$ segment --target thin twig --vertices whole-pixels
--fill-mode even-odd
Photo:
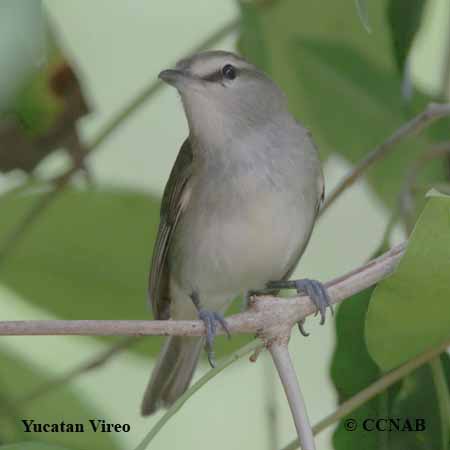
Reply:
[[[436,357],[447,349],[450,345],[450,339],[435,347],[413,358],[399,367],[391,371],[346,401],[342,403],[336,411],[329,415],[313,426],[314,436],[327,428],[357,409],[364,404],[418,368]],[[293,441],[281,450],[295,450],[300,447],[297,439]]]
[[[322,215],[340,195],[347,189],[354,184],[357,179],[361,177],[371,165],[387,156],[393,150],[394,146],[407,137],[417,133],[437,120],[450,115],[450,104],[430,103],[424,111],[406,123],[398,129],[384,142],[376,147],[371,151],[358,163],[354,167],[334,189],[326,199],[321,211]]]
[[[32,205],[30,209],[20,221],[2,241],[0,244],[0,264],[11,251],[12,251],[28,229],[36,220],[58,196],[68,184],[74,174],[84,167],[84,159],[98,149],[103,142],[122,124],[147,101],[157,93],[161,89],[163,85],[159,79],[153,82],[118,112],[103,128],[86,149],[82,158],[74,165],[64,173],[52,180],[53,189],[44,195]],[[217,42],[224,38],[238,27],[240,20],[234,19],[215,32],[205,40],[191,50],[188,54],[196,53],[212,46]]]
[[[93,336],[116,335],[142,336],[147,335],[162,335],[199,336],[204,335],[204,323],[199,321],[151,320],[152,321],[138,320],[31,320],[27,321],[0,321],[0,335],[89,335]],[[307,296],[298,296],[286,298],[281,302],[279,298],[271,296],[255,297],[248,311],[227,318],[230,333],[256,333],[261,330],[286,324],[293,324],[316,312],[315,307]],[[406,247],[406,242],[393,248],[379,257],[352,271],[343,276],[326,283],[327,288],[331,299],[331,303],[335,304],[375,284],[392,273],[395,269]],[[223,330],[219,329],[217,334],[223,334]]]
[[[447,383],[447,379],[440,356],[437,356],[430,361],[430,366],[433,382],[435,389],[441,424],[442,449],[448,447],[450,426],[450,397],[449,388]]]
[[[300,444],[303,450],[315,450],[315,446],[313,434],[309,419],[307,414],[306,407],[300,388],[300,387],[287,346],[287,340],[277,338],[268,347],[284,389],[291,410]]]

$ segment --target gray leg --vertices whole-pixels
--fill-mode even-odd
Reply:
[[[216,320],[220,324],[227,334],[229,339],[231,337],[226,321],[223,316],[223,315],[217,312],[206,310],[201,307],[199,298],[198,293],[194,292],[191,294],[191,298],[196,308],[197,308],[199,320],[203,321],[205,326],[206,334],[206,348],[208,360],[212,368],[216,367],[215,366],[215,357],[213,345],[216,334],[216,327],[217,329]]]
[[[309,279],[302,279],[300,280],[274,281],[267,283],[267,288],[272,289],[295,289],[300,294],[307,294],[317,308],[316,315],[320,313],[321,318],[320,323],[322,326],[325,322],[326,307],[330,308],[332,315],[334,312],[329,295],[324,285],[318,281]],[[309,336],[303,328],[304,320],[298,323],[300,331],[304,336]]]

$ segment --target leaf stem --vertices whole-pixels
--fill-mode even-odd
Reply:
[[[430,365],[433,381],[436,391],[436,396],[440,415],[441,423],[442,447],[443,449],[447,448],[450,441],[450,394],[445,374],[443,369],[442,362],[439,356],[437,356],[430,361]]]

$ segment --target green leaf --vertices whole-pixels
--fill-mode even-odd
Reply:
[[[450,310],[450,285],[448,281],[450,277],[450,196],[430,196],[412,234],[406,252],[394,274],[379,284],[374,293],[368,312],[366,326],[366,336],[369,352],[382,370],[389,370],[403,363],[409,359],[437,345],[450,336],[449,324]]]
[[[359,18],[360,18],[361,22],[368,33],[371,33],[371,29],[369,21],[369,16],[368,11],[367,0],[355,0],[355,4]]]
[[[445,450],[449,448],[448,433],[448,424],[449,416],[445,417],[443,423],[438,405],[440,400],[435,385],[430,363],[420,368],[404,380],[402,387],[393,403],[389,416],[394,418],[398,417],[403,421],[409,420],[412,426],[416,428],[416,420],[424,419],[425,426],[423,430],[400,431],[394,430],[389,433],[389,442],[391,450]],[[444,353],[436,360],[444,366],[445,381],[448,389],[450,385],[450,357]]]
[[[1,442],[41,441],[42,443],[29,443],[27,447],[15,447],[16,444],[9,444],[4,448],[36,449],[52,449],[57,450],[61,447],[51,447],[50,444],[59,445],[70,448],[79,449],[94,448],[100,450],[115,450],[120,448],[116,437],[113,433],[96,433],[91,430],[89,423],[89,419],[102,417],[100,412],[95,408],[70,385],[62,386],[34,402],[22,403],[17,400],[36,387],[49,382],[50,376],[46,373],[31,366],[8,351],[0,349],[1,370],[0,375],[0,397],[2,408],[0,416],[0,438]],[[23,419],[34,419],[36,423],[81,423],[85,425],[85,433],[27,433],[22,422]]]
[[[239,1],[239,3],[241,14],[241,32],[237,46],[241,54],[250,56],[250,61],[262,70],[269,72],[270,70],[270,55],[266,44],[264,41],[264,31],[258,11],[262,6],[255,3],[245,1]]]
[[[415,37],[420,27],[426,0],[390,0],[388,4],[387,16],[391,31],[393,52],[399,69],[400,73],[404,73],[405,64]]]
[[[443,369],[438,384],[429,365],[422,367],[354,411],[341,420],[333,436],[333,445],[335,450],[358,450],[362,448],[366,450],[421,450],[425,448],[431,450],[446,449],[442,442],[448,442],[448,426],[449,422],[448,407],[448,385],[450,381],[450,359],[447,354],[442,354],[440,358]],[[338,309],[336,317],[337,345],[332,359],[331,372],[332,379],[338,393],[339,403],[346,401],[382,377],[384,373],[380,370],[368,352],[364,333],[366,316],[374,289],[370,288],[345,301]],[[425,430],[398,431],[394,428],[391,432],[369,431],[364,430],[363,423],[366,419],[387,418],[401,418],[400,426],[404,426],[407,419],[412,426],[416,428],[416,418],[425,420]],[[347,419],[354,419],[358,425],[355,431],[350,432],[344,427]],[[368,426],[375,426],[373,420]],[[389,425],[382,422],[381,427]],[[435,386],[442,386],[438,391]],[[438,366],[440,359],[436,359]]]
[[[28,300],[45,309],[62,319],[88,319],[133,320],[152,319],[151,310],[147,300],[147,282],[152,250],[159,222],[159,201],[154,197],[141,193],[115,190],[109,191],[78,191],[69,189],[60,195],[31,229],[15,251],[0,267],[0,281]],[[5,236],[37,199],[38,195],[20,196],[11,195],[0,199],[0,236]],[[231,340],[221,337],[217,339],[217,354],[231,351],[249,341],[251,337],[234,336]],[[143,340],[142,344],[132,347],[143,353],[153,355],[158,354],[163,337],[150,337]]]
[[[46,51],[45,38],[45,24],[42,0],[37,0],[32,2],[6,1],[0,2],[0,25],[1,35],[0,42],[1,66],[2,70],[0,76],[0,115],[10,109],[15,97],[31,74],[37,71],[39,66],[45,58]]]
[[[370,298],[374,288],[370,288],[346,300],[339,306],[336,316],[337,345],[333,356],[331,368],[331,376],[338,394],[339,403],[344,402],[375,381],[381,376],[381,372],[368,353],[364,338],[364,322]],[[361,425],[364,420],[371,417],[382,417],[386,415],[388,396],[398,391],[398,384],[389,389],[387,393],[380,394],[357,409],[341,420],[333,436],[333,446],[335,450],[358,450],[364,448],[364,450],[377,450],[381,448],[381,444],[386,441],[386,433],[374,432],[366,432]],[[349,432],[345,427],[346,419],[355,419],[359,425],[355,431]]]
[[[260,41],[268,53],[270,61],[269,73],[287,94],[291,110],[299,121],[310,129],[323,159],[336,152],[352,163],[359,161],[377,145],[381,143],[398,128],[424,108],[428,98],[417,92],[407,110],[399,88],[400,77],[392,53],[386,14],[387,0],[380,0],[371,3],[371,17],[374,33],[369,36],[354,18],[354,5],[350,2],[341,2],[325,11],[321,2],[299,2],[295,0],[286,0],[266,8],[254,8],[246,14],[257,14],[258,27],[253,30],[248,19],[242,24],[241,39],[241,49],[251,61],[256,55],[255,45],[244,45],[244,40]],[[378,163],[368,173],[369,182],[386,205],[393,208],[397,206],[396,198],[409,164],[420,153],[432,144],[431,130],[404,141],[384,160]],[[445,179],[445,172],[440,161],[435,161],[425,168],[424,184]]]

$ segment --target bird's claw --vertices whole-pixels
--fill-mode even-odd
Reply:
[[[306,337],[308,337],[310,333],[306,332],[305,328],[304,330],[305,319],[301,319],[301,320],[297,322],[297,325],[301,334]]]
[[[216,321],[220,324],[227,334],[228,338],[232,337],[231,336],[227,323],[222,314],[204,309],[200,309],[198,313],[198,317],[204,323],[206,332],[206,348],[208,360],[212,368],[216,367],[215,366],[215,357],[213,344],[215,339],[217,326]]]
[[[330,308],[332,315],[334,312],[329,295],[325,286],[319,281],[308,279],[300,279],[302,280],[276,281],[270,282],[267,284],[267,288],[272,289],[296,289],[297,293],[301,294],[305,294],[309,296],[311,300],[317,308],[316,315],[320,312],[320,323],[322,326],[325,322],[326,308]],[[306,336],[310,335],[304,330],[304,319],[297,324],[302,335]]]

